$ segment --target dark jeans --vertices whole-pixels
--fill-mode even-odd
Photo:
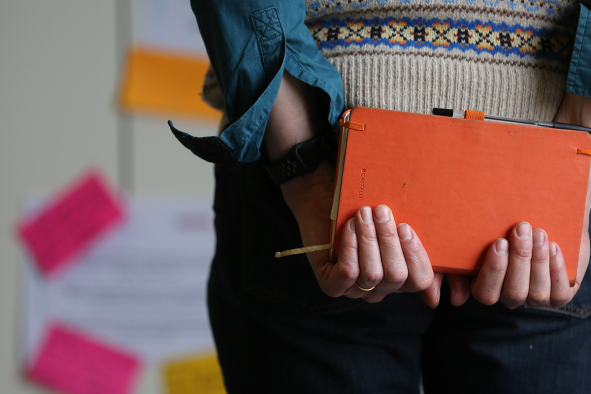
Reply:
[[[217,246],[209,283],[209,312],[228,393],[418,393],[421,376],[426,393],[591,393],[591,289],[588,279],[570,304],[559,310],[518,308],[512,312],[501,305],[485,306],[471,299],[461,307],[449,306],[449,288],[443,286],[440,306],[433,310],[424,305],[416,294],[392,294],[376,305],[346,298],[330,298],[321,292],[305,256],[292,256],[280,259],[272,257],[275,251],[301,246],[298,227],[280,192],[258,163],[235,170],[216,168],[217,185],[215,199]]]

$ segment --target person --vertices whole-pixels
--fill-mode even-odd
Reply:
[[[397,224],[388,206],[364,207],[349,221],[338,262],[329,264],[326,252],[317,252],[276,261],[274,251],[328,242],[335,165],[327,157],[315,170],[276,185],[263,167],[288,155],[294,145],[334,131],[343,108],[358,105],[425,113],[434,107],[470,108],[501,116],[559,121],[591,126],[591,88],[589,66],[588,10],[581,5],[577,35],[572,24],[579,5],[571,2],[453,1],[328,0],[290,1],[253,0],[221,2],[202,0],[191,2],[219,85],[227,123],[219,137],[194,138],[171,127],[177,138],[197,155],[216,164],[215,220],[217,243],[208,289],[210,319],[228,392],[417,393],[422,378],[425,392],[496,393],[591,392],[590,359],[591,289],[582,281],[589,260],[589,237],[585,230],[576,286],[569,287],[559,246],[552,242],[545,231],[521,221],[508,238],[493,241],[480,274],[475,279],[434,273],[412,223]],[[569,55],[573,40],[575,49],[569,68]]]

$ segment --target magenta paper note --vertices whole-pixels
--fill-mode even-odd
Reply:
[[[53,324],[48,328],[47,335],[28,371],[29,378],[37,383],[57,391],[69,394],[127,394],[132,391],[135,378],[139,371],[140,363],[136,357],[111,345],[104,344],[88,336],[59,324]]]
[[[34,215],[23,219],[19,224],[18,234],[30,252],[42,273],[51,277],[66,265],[70,263],[94,241],[114,225],[122,221],[123,217],[123,208],[121,203],[110,191],[97,171],[90,171],[78,180],[54,200],[41,209]]]

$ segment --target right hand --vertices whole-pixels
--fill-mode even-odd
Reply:
[[[353,298],[362,298],[369,302],[378,302],[391,292],[421,291],[422,298],[431,307],[437,306],[442,275],[433,273],[427,254],[415,232],[407,224],[397,227],[388,207],[380,206],[373,213],[370,208],[361,210],[345,227],[341,251],[337,264],[328,261],[328,251],[308,253],[308,258],[321,288],[328,295],[335,297],[344,295]],[[326,121],[328,112],[322,94],[285,72],[269,118],[264,140],[270,160],[274,161],[284,156],[295,145],[330,127]],[[330,219],[334,188],[334,165],[325,161],[313,173],[298,177],[281,185],[285,200],[298,222],[303,244],[309,246],[329,243]],[[360,287],[369,288],[376,286],[372,291],[364,292],[355,287],[356,282]],[[378,220],[380,212],[387,212],[386,221]]]
[[[439,300],[442,274],[434,274],[428,255],[415,231],[407,224],[397,225],[390,209],[384,205],[380,205],[373,209],[364,206],[344,226],[340,251],[337,263],[330,262],[326,251],[308,253],[308,258],[321,288],[326,294],[333,297],[346,296],[352,298],[361,298],[370,303],[380,302],[389,293],[412,292],[420,292],[424,302],[431,307],[437,307]],[[334,187],[334,169],[326,161],[314,173],[294,179],[281,186],[286,201],[298,222],[304,246],[327,244],[330,231],[330,212]],[[370,291],[362,291],[355,284],[363,288],[376,287]]]
[[[351,298],[363,298],[369,302],[379,302],[389,293],[416,292],[428,289],[434,282],[434,274],[428,255],[415,231],[406,222],[397,226],[390,209],[384,205],[379,205],[372,210],[370,207],[362,207],[346,224],[343,230],[339,257],[335,268],[343,272],[343,278],[330,285],[338,296],[339,292]],[[439,298],[435,293],[433,299],[427,299],[426,303],[431,306],[437,306]],[[368,292],[360,290],[355,284],[363,288],[376,287]],[[437,280],[442,279],[439,274]]]

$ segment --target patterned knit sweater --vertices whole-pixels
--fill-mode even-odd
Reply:
[[[423,113],[429,113],[433,107],[480,110],[495,115],[542,120],[552,120],[563,96],[577,20],[578,3],[566,0],[306,0],[307,10],[306,23],[321,52],[341,73],[345,95],[345,107],[351,108],[357,105]]]

